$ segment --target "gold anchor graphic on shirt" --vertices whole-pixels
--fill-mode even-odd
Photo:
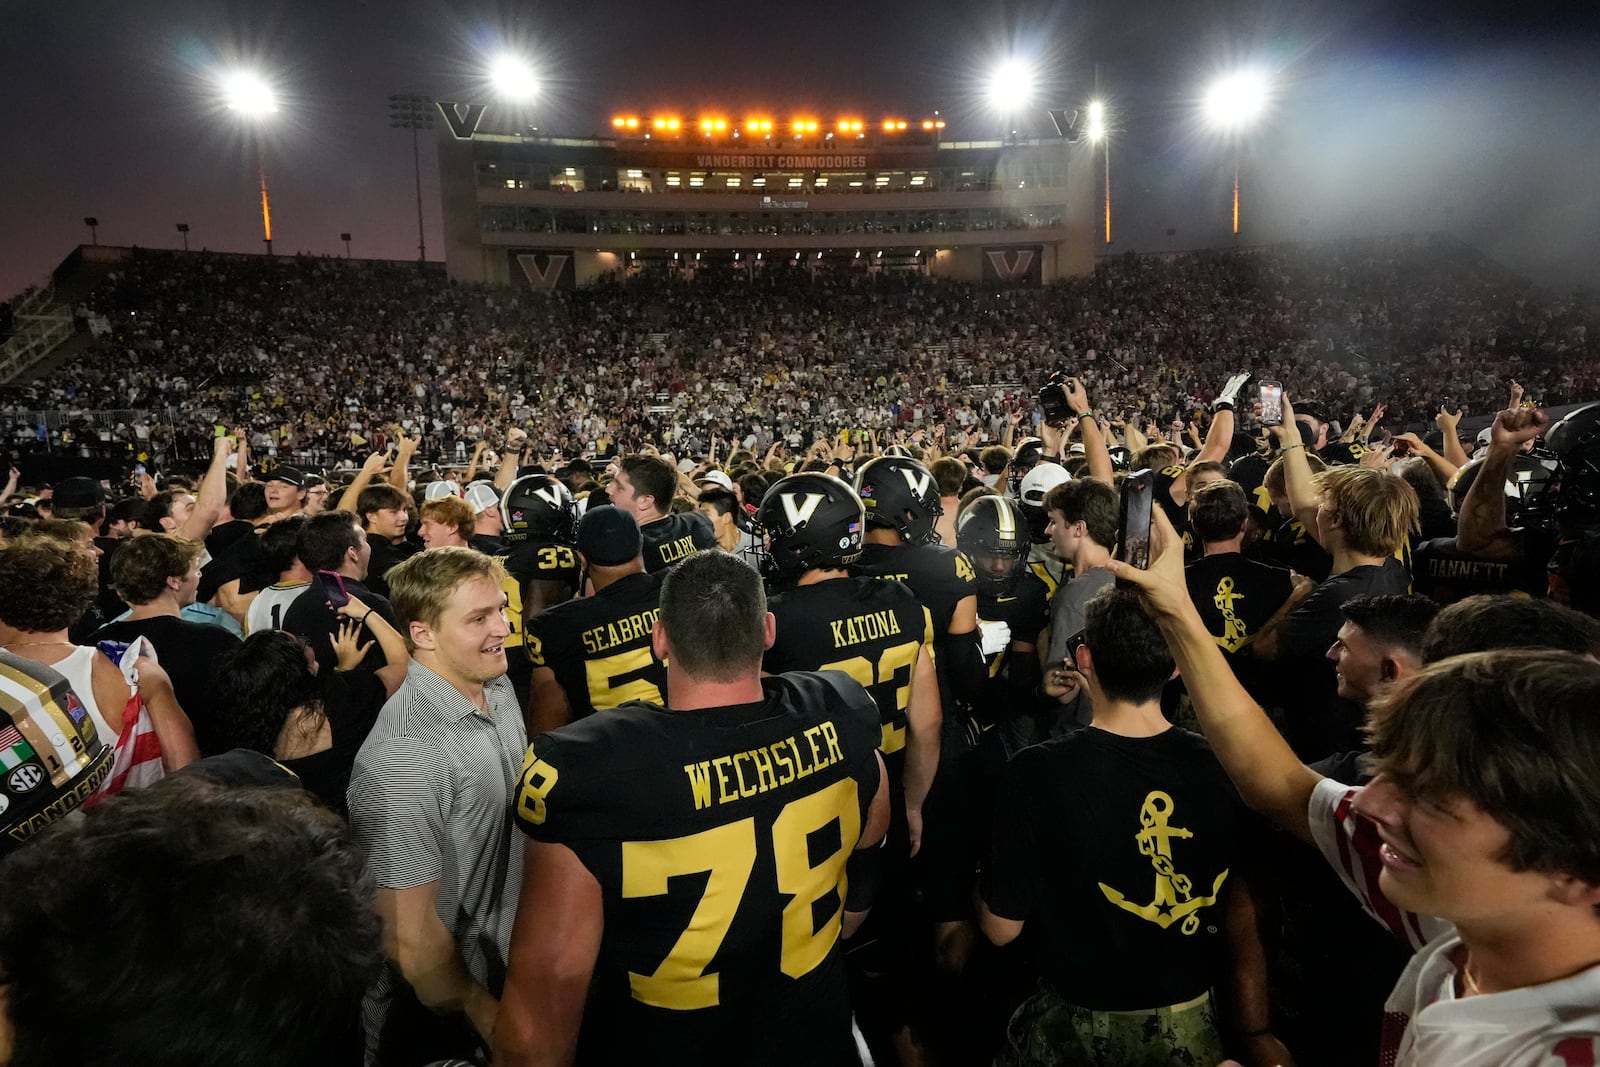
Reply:
[[[1097,883],[1107,899],[1119,907],[1165,929],[1181,920],[1181,932],[1187,935],[1195,933],[1200,925],[1196,912],[1215,903],[1229,872],[1225,870],[1216,877],[1209,897],[1192,897],[1192,881],[1185,875],[1175,873],[1172,862],[1172,838],[1193,838],[1193,832],[1185,828],[1170,826],[1169,821],[1175,806],[1171,796],[1161,791],[1151,791],[1146,797],[1140,811],[1140,821],[1143,828],[1136,836],[1141,855],[1149,856],[1156,873],[1154,899],[1148,904],[1141,905],[1131,902],[1119,891],[1103,883]]]
[[[1244,598],[1242,594],[1234,592],[1234,581],[1232,577],[1223,577],[1219,583],[1214,598],[1214,604],[1221,614],[1225,625],[1225,632],[1220,644],[1230,652],[1238,650],[1245,642],[1246,635],[1244,622],[1235,615],[1233,608],[1235,602]]]

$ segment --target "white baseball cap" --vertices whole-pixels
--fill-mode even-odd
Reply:
[[[472,505],[475,514],[481,514],[492,507],[497,507],[501,500],[492,483],[486,482],[474,482],[465,492],[465,500]]]

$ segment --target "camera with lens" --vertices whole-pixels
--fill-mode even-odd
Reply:
[[[1044,419],[1047,423],[1056,424],[1065,423],[1073,413],[1062,387],[1073,377],[1068,371],[1058,369],[1049,378],[1044,386],[1039,390],[1038,397]]]

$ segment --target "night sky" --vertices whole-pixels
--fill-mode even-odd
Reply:
[[[88,234],[81,217],[98,215],[102,243],[178,247],[177,222],[188,222],[192,247],[261,250],[253,155],[236,117],[218,105],[214,74],[241,60],[273,76],[284,104],[264,140],[278,252],[342,253],[339,231],[353,231],[356,256],[415,258],[415,210],[409,135],[388,127],[386,95],[408,90],[445,98],[484,99],[478,71],[504,42],[530,54],[545,86],[534,115],[542,130],[578,135],[607,129],[614,111],[749,112],[923,116],[940,108],[955,138],[993,138],[1001,125],[983,103],[984,73],[1008,52],[1030,58],[1042,73],[1038,109],[1086,102],[1097,62],[1114,124],[1111,159],[1117,250],[1176,247],[1222,244],[1227,238],[1232,149],[1201,130],[1196,101],[1211,76],[1246,61],[1274,72],[1279,92],[1270,116],[1241,144],[1246,241],[1424,229],[1450,229],[1545,286],[1600,285],[1600,59],[1600,7],[1589,0],[1544,4],[1401,0],[1310,2],[1238,0],[1096,0],[1058,4],[957,0],[822,0],[786,5],[725,0],[596,0],[548,5],[447,3],[442,0],[122,0],[0,0],[0,92],[11,122],[0,156],[0,300],[43,277]],[[433,145],[424,141],[423,184],[430,257],[441,253]]]

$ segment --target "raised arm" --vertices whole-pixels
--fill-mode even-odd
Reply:
[[[398,444],[394,467],[390,473],[390,483],[403,492],[408,492],[408,486],[410,481],[409,464],[421,444],[421,435],[413,438],[401,438]]]
[[[1502,411],[1493,423],[1489,449],[1462,504],[1458,522],[1458,545],[1462,551],[1485,560],[1512,562],[1522,558],[1523,547],[1520,533],[1507,525],[1504,485],[1513,461],[1523,444],[1541,435],[1549,422],[1542,410],[1524,407]]]
[[[1270,429],[1280,442],[1279,449],[1284,461],[1285,489],[1294,515],[1310,535],[1315,539],[1317,530],[1316,515],[1320,501],[1313,483],[1313,477],[1289,397],[1286,391],[1282,399],[1282,418],[1280,424]]]
[[[1082,439],[1090,476],[1110,484],[1114,481],[1113,467],[1105,437],[1081,379],[1071,378],[1063,387],[1068,403],[1072,406]]]
[[[235,474],[240,483],[251,481],[252,479],[249,473],[250,454],[248,433],[246,427],[241,426],[234,429],[233,433],[234,441],[233,446],[237,459],[235,465]]]
[[[192,514],[178,532],[179,536],[194,541],[201,541],[210,533],[227,501],[227,460],[232,450],[228,437],[218,437],[214,439],[212,460],[203,478]]]
[[[1448,485],[1449,481],[1458,472],[1459,468],[1430,447],[1415,434],[1410,432],[1396,435],[1393,440],[1403,442],[1407,445],[1410,454],[1425,460],[1443,485]]]
[[[1136,588],[1146,609],[1162,629],[1190,694],[1204,734],[1246,803],[1285,829],[1310,842],[1308,807],[1313,789],[1321,776],[1302,764],[1262,710],[1238,682],[1213,637],[1206,630],[1187,592],[1183,567],[1183,546],[1161,508],[1152,514],[1152,560],[1147,571],[1114,560],[1108,566],[1118,578]]]
[[[1435,417],[1435,424],[1442,433],[1443,458],[1454,465],[1457,470],[1470,461],[1461,443],[1457,428],[1464,414],[1464,409],[1459,409],[1452,414],[1442,407]]]
[[[385,453],[375,452],[367,457],[352,483],[344,490],[334,510],[356,512],[360,495],[365,488],[381,475],[386,461]],[[364,516],[358,516],[364,523]]]
[[[478,467],[482,459],[486,446],[486,442],[480,440],[475,446],[461,484],[466,485],[475,479]]]
[[[1234,410],[1230,405],[1215,410],[1203,446],[1195,458],[1196,462],[1225,460],[1231,446],[1236,422]]]

